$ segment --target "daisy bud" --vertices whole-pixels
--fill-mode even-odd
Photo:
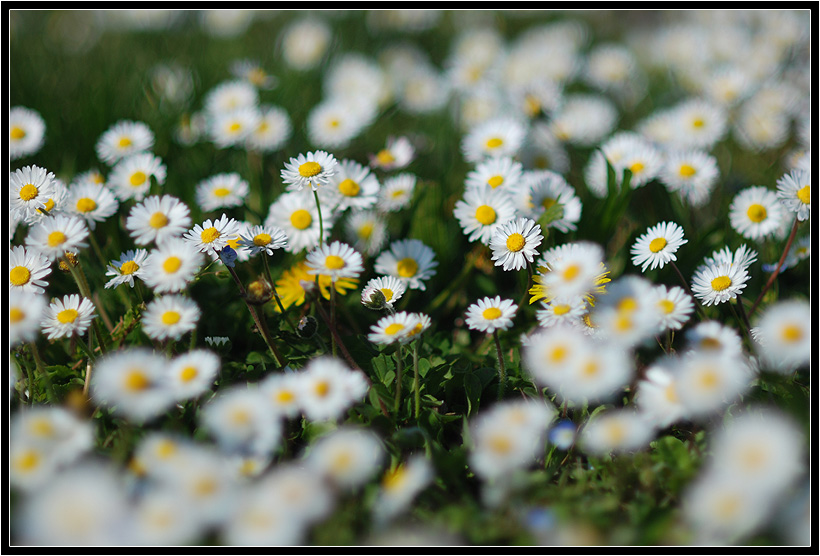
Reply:
[[[309,315],[301,318],[297,326],[297,332],[301,339],[311,339],[316,333],[318,329],[318,324],[315,318]]]
[[[260,278],[248,284],[246,298],[249,303],[256,305],[263,305],[272,299],[273,295],[272,287],[268,281],[263,278]]]

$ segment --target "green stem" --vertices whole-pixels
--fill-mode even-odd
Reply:
[[[396,377],[395,399],[394,408],[394,412],[398,415],[400,407],[401,391],[401,385],[403,370],[402,343],[398,343],[396,353],[397,364]]]
[[[701,320],[705,319],[705,315],[702,308],[698,302],[691,289],[686,279],[674,261],[670,261],[670,265],[678,276],[686,291],[692,298],[696,309]]]
[[[319,245],[320,249],[323,245],[324,237],[324,231],[323,220],[320,202],[318,194],[318,190],[314,189],[313,192],[318,214],[320,231],[319,240]]]
[[[337,352],[337,348],[335,339],[337,334],[336,323],[336,294],[335,281],[331,281],[331,286],[330,313],[330,325],[333,332],[331,335],[332,346],[332,355],[336,358]]]
[[[497,330],[493,330],[493,336],[496,347],[499,366],[499,380],[498,399],[501,400],[503,396],[505,387],[506,377],[506,371],[504,363],[504,359]]]
[[[765,294],[773,284],[779,273],[782,266],[786,259],[796,235],[800,222],[796,217],[785,247],[780,259],[774,271],[752,306],[748,314],[754,314]]]
[[[76,267],[70,263],[66,257],[63,257],[63,262],[69,269],[79,289],[81,296],[87,298],[93,305],[94,303],[93,299],[86,277],[78,260]],[[95,317],[92,321],[92,325],[99,339],[100,349],[102,354],[106,354],[105,341],[98,322]],[[112,340],[109,335],[108,341]],[[94,306],[96,312],[96,304]]]
[[[286,312],[276,288],[275,284],[272,278],[272,276],[267,258],[267,253],[261,253],[266,277],[271,286],[274,297],[276,300],[277,305],[281,313],[288,323],[293,331],[297,329],[292,322],[290,316]]]
[[[420,337],[414,344],[413,353],[414,377],[414,396],[415,418],[418,419],[420,414],[420,387],[419,364],[419,345],[422,341]]]
[[[108,266],[108,262],[104,256],[97,240],[96,239],[94,232],[90,232],[89,237],[90,243],[96,255],[100,261],[102,265],[103,270],[106,270]]]
[[[74,338],[81,349],[85,353],[89,360],[89,361],[94,362],[95,358],[87,343],[83,340],[81,336],[75,334]]]

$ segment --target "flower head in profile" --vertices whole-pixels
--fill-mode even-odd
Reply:
[[[34,110],[20,106],[14,106],[9,111],[9,156],[12,161],[35,153],[40,150],[44,142],[46,125],[40,114]]]
[[[777,180],[777,197],[786,210],[792,213],[796,213],[797,219],[803,221],[809,219],[811,207],[811,173],[804,170],[797,169],[790,172]]]
[[[410,142],[407,138],[402,136],[397,138],[392,137],[388,138],[385,148],[374,155],[370,155],[370,165],[374,167],[387,171],[399,169],[406,167],[413,159],[415,155],[415,150]]]

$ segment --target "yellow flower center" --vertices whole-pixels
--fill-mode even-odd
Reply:
[[[712,390],[720,383],[718,375],[715,371],[710,369],[706,369],[698,375],[697,383],[702,389],[707,390]]]
[[[762,468],[768,459],[765,450],[757,446],[749,446],[744,450],[742,451],[741,458],[742,465],[748,470],[753,472]]]
[[[396,160],[392,152],[387,149],[382,149],[377,155],[377,159],[379,163],[383,165],[387,165],[392,163]]]
[[[143,371],[138,369],[132,369],[127,375],[124,382],[125,388],[130,391],[141,391],[147,389],[151,383],[149,379]]]
[[[35,450],[26,450],[15,459],[16,467],[18,470],[26,472],[36,469],[40,463],[40,456]]]
[[[201,232],[201,240],[205,243],[211,243],[217,239],[221,236],[220,232],[214,227],[209,227]]]
[[[620,314],[616,319],[614,325],[615,329],[620,332],[627,332],[633,328],[633,322],[628,314]]]
[[[381,291],[385,297],[385,300],[389,302],[393,297],[394,293],[391,289],[387,288],[383,288],[379,291]]]
[[[664,390],[664,393],[666,400],[672,403],[678,403],[679,400],[673,383],[667,386]]]
[[[406,470],[402,467],[399,467],[394,470],[386,473],[383,479],[382,484],[385,490],[396,490],[404,483],[407,476]]]
[[[760,223],[767,218],[767,211],[765,207],[759,204],[752,204],[747,211],[747,215],[750,220],[756,223]]]
[[[782,337],[784,341],[792,343],[797,342],[803,338],[803,332],[802,328],[793,324],[789,324],[783,328],[782,333]]]
[[[798,190],[796,194],[799,200],[806,205],[810,205],[810,185],[806,185],[802,187],[802,188]]]
[[[731,279],[727,276],[719,276],[711,281],[711,286],[713,290],[718,291],[722,291],[726,289],[732,285]]]
[[[418,263],[412,258],[408,257],[400,260],[397,265],[397,272],[400,277],[407,278],[414,276],[418,270]]]
[[[383,332],[387,335],[391,335],[391,336],[396,334],[405,328],[403,324],[399,323],[394,323],[387,326]]]
[[[391,193],[391,198],[395,199],[401,197],[405,195],[406,191],[405,189],[397,189],[392,192]]]
[[[571,281],[575,279],[580,273],[580,266],[576,264],[572,264],[567,267],[563,272],[562,276],[565,281]]]
[[[711,337],[706,337],[701,340],[699,346],[700,344],[701,349],[712,349],[712,350],[721,348],[722,344],[716,339]]]
[[[534,117],[540,112],[541,108],[540,103],[537,98],[532,95],[527,95],[524,100],[525,106],[525,110],[530,117]]]
[[[696,128],[700,128],[704,127],[705,123],[705,121],[701,118],[697,118],[692,121],[692,126]]]
[[[332,468],[337,472],[344,472],[352,465],[353,459],[349,452],[338,452],[332,459]]]
[[[249,71],[247,77],[252,83],[256,85],[261,85],[265,83],[267,76],[266,72],[260,68],[254,68]]]
[[[265,246],[270,243],[272,239],[270,235],[266,233],[260,233],[253,237],[253,242],[255,246]]]
[[[235,121],[229,125],[228,130],[231,133],[236,133],[240,131],[242,127],[242,126],[240,122]]]
[[[489,439],[488,443],[491,450],[499,454],[505,454],[510,452],[512,448],[512,444],[510,440],[506,437],[498,435],[495,435]]]
[[[330,384],[326,381],[322,380],[322,381],[317,382],[314,389],[316,394],[320,397],[325,397],[329,393],[330,389]]]
[[[322,171],[322,166],[318,163],[313,161],[309,161],[304,163],[299,166],[298,171],[301,176],[306,178],[313,177],[317,175]]]
[[[173,325],[179,322],[181,318],[180,312],[170,310],[163,313],[161,319],[164,325]]]
[[[571,309],[570,305],[564,304],[553,305],[553,313],[558,316],[561,316],[568,313]]]
[[[286,390],[282,390],[278,392],[276,397],[276,401],[283,404],[291,402],[294,400],[295,396],[292,391]]]
[[[637,174],[643,171],[645,167],[643,163],[639,162],[634,162],[629,168],[632,173],[633,174]]]
[[[544,199],[543,200],[541,204],[544,209],[547,210],[549,209],[556,204],[557,200],[549,197]]]
[[[476,210],[475,216],[479,223],[486,226],[492,224],[496,221],[497,216],[495,210],[491,207],[487,205],[480,205]]]
[[[151,227],[155,229],[159,229],[167,225],[169,221],[166,215],[162,212],[155,212],[150,218],[148,223]]]
[[[47,239],[47,242],[50,247],[56,247],[64,243],[67,239],[66,235],[60,231],[55,231],[50,233]]]
[[[669,300],[665,299],[658,302],[658,305],[665,314],[671,314],[675,308],[675,304]]]
[[[553,349],[548,355],[548,360],[554,363],[558,363],[565,359],[569,352],[566,348],[562,346],[558,346]]]
[[[11,307],[9,314],[9,319],[10,323],[17,323],[21,321],[25,318],[25,314],[22,310],[17,307]]]
[[[30,431],[34,436],[45,437],[52,437],[55,431],[54,428],[49,420],[44,418],[36,418],[30,425]]]
[[[343,258],[335,255],[328,255],[325,260],[325,265],[328,269],[333,270],[337,270],[345,267],[345,262]]]
[[[38,209],[41,213],[46,214],[50,212],[54,207],[55,206],[55,202],[53,199],[49,198],[46,202],[44,207],[38,208]]]
[[[211,495],[215,493],[218,488],[218,484],[214,478],[210,477],[205,477],[200,479],[195,483],[194,488],[194,492],[197,496],[202,497],[206,497]]]
[[[503,184],[504,180],[504,177],[500,175],[490,177],[487,181],[487,183],[494,189]]]
[[[331,119],[328,123],[331,128],[338,128],[341,122],[337,119]]]
[[[26,136],[25,130],[17,126],[13,126],[10,131],[10,138],[13,140],[20,140]]]
[[[38,195],[39,191],[37,187],[32,184],[26,184],[20,189],[19,194],[20,198],[24,201],[30,201]]]
[[[15,286],[20,286],[26,284],[30,279],[31,274],[28,268],[24,266],[17,266],[12,268],[10,272],[10,279],[11,283]]]
[[[636,299],[630,297],[626,297],[619,301],[617,307],[618,311],[625,313],[629,313],[635,311],[638,307],[638,303]]]
[[[118,146],[123,149],[128,147],[131,146],[132,142],[129,137],[125,136],[122,136],[118,142]]]
[[[165,272],[170,274],[178,271],[182,264],[182,260],[178,257],[174,256],[169,256],[163,263],[162,267]]]
[[[606,431],[609,437],[611,443],[615,445],[620,445],[626,437],[626,432],[625,428],[622,423],[613,421],[606,424]]]
[[[519,233],[514,233],[507,237],[506,245],[507,249],[512,252],[517,252],[521,251],[524,247],[526,243],[525,239],[523,235]]]
[[[483,318],[487,320],[494,320],[502,316],[502,312],[499,308],[495,307],[491,307],[484,310],[482,314]]]
[[[581,369],[581,373],[584,377],[588,378],[592,378],[596,376],[600,372],[600,367],[597,361],[588,361],[583,365]]]
[[[662,237],[659,237],[652,240],[649,245],[649,248],[652,253],[657,253],[666,247],[667,243],[666,239]]]
[[[66,309],[59,312],[56,316],[57,319],[60,323],[67,324],[75,321],[79,315],[78,311],[74,309]]]
[[[683,177],[690,177],[696,174],[696,169],[692,165],[686,164],[682,164],[679,168],[679,174]]]
[[[741,505],[741,501],[738,496],[730,495],[726,495],[718,501],[716,505],[716,512],[719,518],[730,519],[734,517],[740,509]]]
[[[179,375],[180,380],[185,383],[189,382],[198,376],[198,371],[194,366],[189,366],[182,369]]]
[[[161,459],[167,459],[175,453],[177,449],[176,445],[172,441],[165,439],[161,440],[156,448],[156,455]]]
[[[290,220],[293,227],[299,230],[303,230],[308,228],[312,222],[312,216],[307,210],[303,209],[298,209],[291,214]]]
[[[127,261],[121,265],[120,269],[120,273],[124,275],[129,275],[134,273],[140,268],[138,264],[133,261]]]
[[[249,412],[244,409],[240,408],[235,408],[231,413],[230,417],[232,422],[237,425],[245,425],[249,424],[251,420],[251,416]]]
[[[360,238],[364,240],[368,240],[371,236],[373,232],[374,228],[373,224],[368,223],[361,226],[358,230],[358,234]]]
[[[213,195],[217,197],[224,197],[228,196],[231,192],[228,188],[221,187],[213,190]]]
[[[141,171],[138,171],[131,175],[129,180],[132,186],[137,187],[143,185],[146,181],[147,177],[145,173]]]
[[[79,212],[85,213],[93,211],[97,208],[97,203],[93,199],[89,198],[82,198],[77,201],[76,207]]]
[[[338,187],[340,192],[344,195],[350,197],[354,197],[359,195],[360,191],[360,187],[358,183],[353,180],[348,178],[344,180],[340,183]]]
[[[500,147],[503,143],[503,139],[496,137],[495,137],[488,139],[486,142],[486,147],[490,149],[494,149]]]

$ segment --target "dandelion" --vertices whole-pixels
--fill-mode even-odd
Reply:
[[[415,155],[415,150],[410,142],[407,138],[402,136],[397,138],[393,137],[388,138],[385,148],[374,155],[370,155],[370,165],[385,171],[390,171],[405,168],[413,159]]]
[[[52,273],[51,262],[38,252],[31,249],[27,249],[23,246],[13,246],[9,252],[9,291],[17,291],[41,294],[45,291],[44,287],[48,286],[48,282],[44,278]]]
[[[150,252],[142,267],[141,279],[156,293],[178,292],[184,290],[193,279],[203,263],[203,255],[188,240],[178,237],[166,240],[158,247]]]
[[[331,298],[330,287],[334,288],[337,294],[345,295],[349,289],[357,287],[359,279],[347,278],[340,278],[333,282],[328,275],[319,275],[319,291],[315,292],[316,284],[316,276],[308,273],[308,267],[306,261],[300,261],[284,272],[276,282],[276,287],[285,310],[292,305],[302,305],[305,301],[308,293],[316,293],[326,299]]]
[[[377,258],[374,265],[375,271],[381,274],[393,276],[403,281],[409,289],[427,290],[424,282],[436,274],[438,263],[435,259],[435,254],[432,249],[419,240],[415,239],[405,239],[393,242],[388,250],[380,254]]]
[[[105,288],[113,288],[126,283],[132,288],[134,287],[134,278],[141,278],[144,272],[143,267],[148,256],[148,252],[142,248],[135,250],[129,250],[121,255],[119,259],[111,262],[108,266],[106,276],[114,276],[105,284]]]
[[[525,267],[528,263],[532,263],[537,248],[543,239],[540,226],[530,219],[526,218],[519,218],[500,226],[493,234],[489,245],[493,253],[492,258],[495,262],[495,266],[502,266],[503,270],[518,270]]]
[[[166,167],[159,158],[150,153],[137,153],[122,159],[116,165],[109,176],[108,183],[118,197],[122,201],[132,198],[140,202],[150,190],[152,183],[152,179],[159,185],[164,184],[167,172]]]
[[[201,314],[199,307],[192,299],[178,295],[168,295],[155,299],[148,304],[142,316],[143,330],[149,338],[157,340],[171,339],[178,340],[182,335],[195,329]]]
[[[668,262],[677,260],[675,253],[682,245],[688,242],[683,236],[683,229],[674,222],[663,222],[648,229],[646,233],[638,238],[631,248],[632,261],[635,266],[642,266],[641,271],[645,273],[647,269],[663,268]]]
[[[762,186],[756,186],[744,189],[735,196],[729,208],[729,219],[733,229],[746,238],[755,240],[773,235],[779,230],[785,219],[785,214],[783,206],[778,200],[776,193]]]
[[[158,245],[170,238],[180,236],[191,226],[190,210],[187,205],[175,197],[168,195],[163,196],[150,196],[132,207],[126,220],[125,226],[137,245],[145,245],[154,242]]]
[[[784,175],[777,180],[777,198],[787,211],[795,213],[798,220],[803,221],[808,220],[810,216],[811,188],[811,173],[803,170],[794,170],[789,173]]]
[[[16,106],[9,109],[9,156],[10,160],[16,160],[34,154],[39,151],[44,142],[46,126],[44,120],[37,111],[21,106]]]
[[[27,222],[31,222],[39,217],[39,211],[46,209],[49,200],[53,192],[53,182],[55,178],[54,174],[37,166],[27,166],[9,174],[9,203],[10,209],[18,218]]]
[[[243,180],[237,173],[221,173],[200,182],[196,187],[196,197],[197,203],[203,211],[208,212],[223,208],[237,207],[243,205],[250,189],[247,181]]]
[[[464,199],[457,202],[453,212],[469,241],[479,241],[488,246],[493,235],[501,226],[510,222],[515,216],[516,212],[510,197],[504,190],[494,189],[488,186],[469,189],[465,192]]]
[[[239,234],[240,225],[237,221],[223,214],[219,219],[212,220],[208,219],[202,225],[196,224],[194,228],[186,233],[183,238],[199,251],[215,257],[223,248],[227,246],[229,241]]]
[[[121,120],[113,125],[101,135],[95,147],[98,158],[110,166],[115,164],[123,159],[139,153],[150,151],[154,143],[154,136],[149,127],[145,123],[125,120]]]
[[[308,185],[315,191],[321,186],[328,185],[332,176],[337,172],[337,160],[330,154],[322,150],[299,155],[295,158],[291,158],[289,162],[285,164],[285,168],[281,172],[281,178],[288,187],[288,191],[299,191]]]

